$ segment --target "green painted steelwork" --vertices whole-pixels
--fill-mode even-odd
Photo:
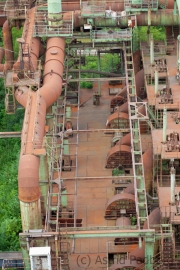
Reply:
[[[100,64],[100,53],[98,50],[97,57],[98,55],[97,61],[98,59],[98,71],[102,70],[101,69]],[[102,81],[98,80],[98,93],[101,94],[101,82]]]
[[[120,227],[118,226],[112,227],[114,226],[103,226],[101,227],[75,227],[77,228],[71,227],[61,228],[61,229],[60,233],[51,231],[52,232],[25,232],[18,234],[20,235],[20,239],[25,237],[28,238],[42,238],[40,237],[49,238],[54,237],[59,235],[60,237],[64,235],[71,239],[76,238],[93,238],[91,237],[100,238],[104,238],[108,237],[109,238],[114,237],[125,238],[123,237],[130,238],[134,237],[139,238],[139,237],[152,239],[152,243],[154,241],[162,238],[162,234],[155,231],[155,229],[137,229],[137,226]],[[163,234],[163,237],[166,238],[170,237],[172,234],[172,232],[168,232]],[[163,224],[160,226],[165,226],[168,224]]]
[[[62,8],[61,1],[59,0],[48,0],[48,24],[53,27],[57,26],[61,26],[63,22],[62,21]],[[53,28],[52,29],[53,31]]]
[[[158,92],[158,71],[159,70],[155,69],[155,96]]]
[[[180,16],[180,0],[177,0],[175,1],[178,8],[178,16]]]
[[[154,63],[154,42],[153,35],[151,35],[150,38],[150,64],[153,65]]]
[[[127,92],[130,127],[131,141],[132,162],[133,166],[134,184],[136,202],[136,206],[137,224],[139,229],[141,229],[144,223],[147,222],[147,228],[149,228],[149,224],[147,206],[145,186],[144,170],[143,169],[142,152],[140,134],[139,119],[145,120],[148,118],[142,115],[141,118],[138,112],[138,106],[146,106],[146,104],[137,101],[136,92],[136,87],[134,79],[135,75],[134,73],[132,51],[132,46],[131,42],[125,43],[124,41],[124,53],[125,57],[126,79]]]
[[[145,240],[145,269],[149,270],[153,270],[153,262],[154,252],[154,248],[155,238],[153,237],[146,237]]]
[[[71,107],[70,106],[68,107],[67,105],[66,110],[66,119],[70,119],[71,117]]]
[[[177,4],[176,0],[174,2],[174,15],[177,15]]]
[[[158,13],[154,11],[151,11],[151,26],[157,26],[161,25],[162,26],[171,26],[180,25],[180,22],[179,15],[174,15],[174,10],[168,10],[168,13],[167,11],[162,9],[163,10],[158,10]],[[88,20],[91,20],[91,24],[92,26],[101,27],[114,27],[127,28],[128,26],[128,16],[127,16],[122,17],[118,16],[114,18],[99,17],[98,20],[92,19],[89,18]],[[144,13],[146,12],[139,14],[136,15],[137,21],[137,25],[140,26],[148,26],[148,12]],[[84,24],[88,24],[87,23],[87,19],[80,17],[82,18],[78,18],[78,26],[84,26]]]
[[[49,184],[48,179],[48,167],[47,156],[40,156],[40,160],[39,173],[39,177],[41,193],[43,198],[43,208],[45,209],[42,209],[44,213],[46,212],[47,202],[47,197]]]
[[[67,197],[67,190],[63,190],[62,192],[61,190],[61,204],[63,207],[67,207],[68,206]]]
[[[69,155],[69,146],[68,141],[69,140],[65,139],[63,141],[63,154],[65,155]]]
[[[23,259],[24,263],[24,269],[31,269],[30,261],[29,252],[27,248],[28,244],[28,241],[26,241],[26,238],[21,238],[20,236],[20,243],[22,254]]]
[[[163,115],[163,142],[166,142],[166,136],[167,122],[167,110],[168,109],[164,108]]]
[[[58,13],[62,12],[62,8],[61,1],[59,0],[48,0],[48,13],[54,14],[58,14]]]

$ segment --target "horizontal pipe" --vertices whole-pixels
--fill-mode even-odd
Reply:
[[[142,237],[150,237],[154,236],[155,232],[156,231],[152,229],[148,230],[123,230],[123,228],[121,228],[121,230],[114,230],[107,231],[103,230],[93,231],[74,231],[68,232],[68,230],[65,234],[65,232],[61,232],[60,235],[65,235],[67,232],[67,237],[70,238],[95,238],[114,237],[127,237],[125,238],[137,237],[141,236]]]
[[[151,26],[160,26],[158,25],[165,26],[171,26],[180,25],[179,17],[178,15],[174,15],[173,11],[175,10],[171,9],[169,9],[163,10],[165,9],[161,10],[158,10],[158,14],[156,11],[151,11]],[[111,18],[107,18],[104,16],[105,17],[101,17],[97,20],[92,21],[92,25],[98,27],[116,27],[127,28],[128,26],[128,16]],[[87,19],[82,17],[80,17],[80,11],[76,11],[74,14],[74,27],[77,28],[83,26],[87,23]],[[148,12],[144,12],[136,16],[137,20],[137,25],[140,26],[148,26]]]
[[[10,138],[21,137],[21,132],[0,132],[0,138]]]
[[[120,77],[121,79],[121,75],[116,73],[108,72],[104,72],[96,70],[87,70],[73,69],[69,69],[69,72],[77,73],[81,72],[79,73],[91,73],[105,75],[109,76]],[[127,78],[123,75],[122,74],[122,79],[126,80],[125,79]],[[111,79],[110,77],[109,80]]]
[[[142,238],[146,237],[150,239],[154,242],[154,237],[155,239],[159,239],[163,238],[161,233],[155,233],[157,232],[153,229],[139,229],[141,230],[133,229],[131,230],[125,229],[121,227],[115,227],[115,229],[112,229],[112,227],[104,227],[104,231],[101,226],[100,228],[96,227],[84,227],[80,229],[82,230],[77,230],[77,228],[69,228],[72,230],[68,230],[68,228],[67,228],[63,230],[63,228],[62,227],[60,232],[52,232],[54,231],[48,232],[27,232],[19,233],[20,237],[41,238],[54,237],[58,237],[58,235],[68,237],[69,239],[78,238],[93,238],[93,237],[97,238],[112,237],[120,238],[127,237],[125,238],[138,237],[142,237]],[[172,233],[171,232],[163,233],[163,237],[166,238],[171,237]]]

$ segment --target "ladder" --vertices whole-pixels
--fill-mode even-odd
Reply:
[[[135,199],[136,204],[137,222],[139,229],[142,229],[145,221],[147,221],[147,225],[149,229],[148,214],[146,196],[145,182],[143,165],[142,152],[140,133],[140,129],[139,120],[147,120],[147,108],[145,102],[139,102],[136,95],[135,77],[133,63],[132,48],[132,44],[131,40],[129,41],[124,41],[124,52],[125,62],[126,76],[127,96],[128,100],[129,118],[130,124],[131,142],[132,160],[134,177]],[[146,116],[139,111],[143,105],[146,112]]]
[[[14,94],[14,87],[7,87],[6,89],[5,102],[5,106],[6,114],[15,114],[16,108],[16,100]]]
[[[162,224],[161,227],[161,236],[162,234],[161,241],[161,251],[162,257],[161,259],[163,263],[163,268],[161,269],[179,269],[180,265],[180,261],[176,261],[175,254],[175,245],[173,232],[172,228],[172,224]],[[169,234],[166,236],[164,235]]]

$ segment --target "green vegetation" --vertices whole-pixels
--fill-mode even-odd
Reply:
[[[120,61],[119,57],[117,53],[113,54],[108,53],[106,54],[101,54],[100,63],[100,70],[103,72],[121,73],[120,66]],[[82,69],[85,70],[91,70],[98,71],[98,61],[97,56],[87,56],[86,58],[86,62],[85,66],[82,66]],[[82,73],[82,78],[96,78],[101,76],[99,74],[91,73]],[[88,82],[81,82],[81,88],[86,88],[91,89],[93,86],[93,84],[94,83],[86,81]],[[104,76],[102,75],[101,75],[102,77]]]
[[[139,41],[147,41],[148,35],[147,36],[148,28],[147,26],[140,26],[133,29],[133,52],[137,51],[139,48]],[[162,27],[151,26],[150,29],[150,34],[153,35],[155,41],[159,40],[166,41],[166,36],[165,27],[162,26]]]
[[[19,242],[19,237],[18,235],[21,230],[21,225],[20,210],[18,196],[18,183],[17,178],[18,170],[17,172],[20,147],[20,139],[16,138],[9,138],[5,139],[0,139],[0,221],[0,251],[16,250],[20,249]],[[6,115],[4,106],[5,92],[2,79],[0,79],[0,131],[16,131],[21,130],[22,126],[24,110],[17,110],[16,115]]]
[[[154,40],[161,40],[165,41],[166,39],[165,27],[161,26],[160,27],[155,26],[151,26],[150,29],[150,33],[153,34]],[[146,26],[142,26],[137,28],[139,33],[140,39],[142,41],[147,41],[147,35],[148,27]]]
[[[121,170],[117,168],[114,168],[112,171],[112,176],[120,176],[124,175],[124,170]]]
[[[18,38],[22,37],[22,34],[23,28],[18,29],[14,27],[13,26],[12,31],[13,46],[14,54],[14,59],[17,59],[19,50],[19,43],[17,41]]]
[[[20,138],[8,138],[6,139],[0,139],[0,222],[0,251],[15,251],[20,249],[19,240],[19,233],[22,229],[21,228],[21,224],[20,209],[18,197],[18,183],[17,179],[18,169],[18,164],[20,149]],[[0,78],[0,132],[7,131],[19,131],[22,129],[22,125],[24,116],[24,110],[20,109],[13,115],[7,115],[5,111],[4,100],[5,102],[5,95],[4,82],[2,78]],[[17,58],[19,48],[16,39],[22,35],[22,29],[18,30],[14,28],[12,31],[13,35],[13,45],[15,54],[15,58]],[[2,31],[0,31],[0,41],[2,38]],[[0,42],[0,46],[3,46],[2,42]]]

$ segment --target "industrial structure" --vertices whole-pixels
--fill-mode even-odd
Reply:
[[[180,118],[180,1],[164,0],[107,0],[86,1],[76,0],[7,0],[3,5],[0,16],[0,23],[3,28],[4,49],[0,50],[0,71],[3,76],[6,94],[5,105],[7,114],[14,114],[18,105],[26,108],[22,132],[12,133],[0,133],[0,137],[21,136],[21,149],[18,172],[19,197],[23,230],[19,237],[22,251],[23,269],[59,270],[98,269],[106,270],[129,269],[180,269]],[[22,37],[17,40],[19,44],[19,58],[14,60],[11,32],[12,27],[23,27]],[[117,57],[118,63],[108,72],[101,71],[101,58],[107,54]],[[163,26],[165,32],[166,40],[155,40],[151,26]],[[92,55],[96,58],[98,70],[84,70],[87,57]],[[139,41],[137,26],[147,26],[147,41]],[[80,87],[83,81],[93,82],[93,89],[87,89]],[[16,266],[4,258],[3,268],[7,269]],[[83,77],[83,72],[90,73],[89,79]]]

